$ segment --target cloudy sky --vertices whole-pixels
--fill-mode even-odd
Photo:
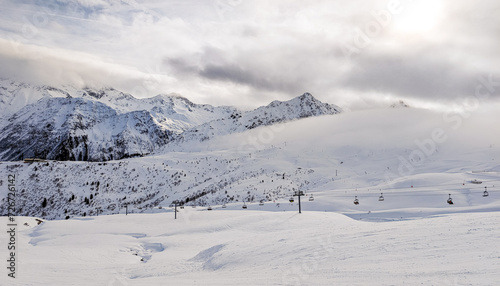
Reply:
[[[500,2],[496,0],[487,1],[393,0],[372,1],[362,0],[337,1],[329,0],[295,1],[229,0],[0,0],[0,77],[53,85],[67,84],[94,87],[111,86],[139,97],[153,96],[159,93],[178,93],[198,103],[252,107],[268,103],[275,99],[286,100],[308,91],[321,100],[350,109],[386,105],[401,99],[413,106],[443,107],[460,104],[475,94],[476,87],[484,80],[489,81],[488,100],[500,98]]]

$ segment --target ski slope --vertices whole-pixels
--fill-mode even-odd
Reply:
[[[500,279],[499,212],[460,213],[439,215],[417,219],[380,222],[365,222],[332,212],[305,211],[301,214],[292,211],[276,212],[253,210],[254,206],[246,210],[206,210],[186,208],[179,211],[177,220],[173,219],[174,212],[104,216],[58,221],[48,221],[36,227],[34,219],[23,217],[17,219],[30,225],[18,234],[19,246],[19,270],[15,280],[2,275],[2,285],[495,285]]]

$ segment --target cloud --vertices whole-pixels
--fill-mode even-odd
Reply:
[[[496,12],[500,7],[498,1],[483,1],[479,4],[466,1],[441,2],[440,13],[434,28],[421,33],[405,32],[398,28],[401,20],[415,12],[409,1],[400,0],[405,9],[401,14],[393,15],[389,24],[347,60],[341,49],[341,43],[353,43],[353,38],[374,20],[373,12],[386,9],[388,1],[322,1],[224,1],[96,0],[40,1],[36,2],[7,0],[2,6],[0,26],[0,60],[2,77],[17,77],[44,83],[112,86],[138,96],[153,96],[159,93],[175,92],[201,103],[253,106],[265,104],[275,99],[285,100],[308,91],[322,100],[352,108],[384,105],[397,99],[441,104],[468,96],[474,89],[478,75],[493,74],[500,78],[499,33],[500,22]],[[419,14],[415,14],[414,25],[418,26]]]
[[[84,53],[76,52],[65,50],[28,45],[17,42],[7,41],[0,39],[0,61],[2,68],[0,71],[0,77],[14,79],[30,83],[45,85],[52,85],[56,86],[65,85],[72,85],[76,87],[92,86],[90,87],[114,86],[123,87],[127,89],[133,88],[133,85],[140,85],[143,74],[137,71],[124,66],[108,63],[101,58]],[[128,79],[128,86],[124,84],[123,79]]]
[[[360,57],[357,61],[357,66],[350,71],[344,78],[342,85],[361,92],[374,92],[399,95],[403,97],[409,97],[420,98],[430,100],[437,99],[444,100],[467,96],[473,94],[473,88],[477,82],[477,77],[480,71],[469,70],[459,66],[456,62],[452,61],[448,58],[433,55],[430,51],[423,51],[423,52],[400,54],[395,53],[371,55],[364,57]]]

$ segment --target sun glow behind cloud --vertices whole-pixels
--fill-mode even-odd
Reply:
[[[431,33],[439,24],[443,16],[443,3],[439,0],[420,0],[418,1],[412,1],[408,3],[401,14],[396,17],[394,25],[394,30],[404,33]]]

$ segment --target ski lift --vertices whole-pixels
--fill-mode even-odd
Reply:
[[[226,208],[226,204],[224,204],[223,203],[222,208]]]
[[[359,204],[359,201],[356,195],[355,198],[353,202],[356,206],[357,205]]]
[[[449,194],[449,197],[447,201],[448,204],[452,205],[453,203],[451,196],[451,194]]]
[[[244,205],[242,207],[243,209],[247,209],[247,206],[244,202]]]
[[[211,206],[209,205],[207,209],[208,211],[212,210]]]
[[[184,209],[184,205],[182,205],[181,204],[180,209]]]
[[[475,179],[471,181],[471,183],[476,184],[482,184],[482,181],[480,181],[476,179]]]
[[[485,185],[485,191],[483,193],[483,197],[485,197],[489,196],[489,194],[487,190],[487,188]]]
[[[263,206],[264,205],[264,201],[262,199],[259,203],[259,206]]]
[[[380,195],[378,200],[380,201],[384,201],[384,197],[382,192],[381,195]]]
[[[314,198],[312,194],[311,195],[309,198],[309,201],[314,201]]]
[[[292,203],[294,202],[294,198],[292,197],[290,197],[289,202]]]

